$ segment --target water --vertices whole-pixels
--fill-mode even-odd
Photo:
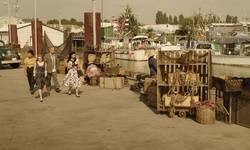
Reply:
[[[235,77],[239,77],[250,78],[250,68],[244,67],[227,66],[223,65],[212,65],[212,72],[213,76],[229,75],[230,76]],[[149,70],[148,63],[147,61],[134,61],[122,60],[116,59],[115,62],[121,66],[127,71],[140,72],[149,74]]]

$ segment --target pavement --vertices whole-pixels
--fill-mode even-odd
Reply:
[[[104,89],[94,86],[89,86],[83,85],[80,89],[80,98],[75,97],[73,90],[72,95],[67,95],[67,87],[61,86],[62,91],[59,94],[52,90],[50,96],[45,90],[44,95],[44,102],[39,102],[37,90],[33,96],[29,92],[27,79],[23,72],[23,68],[13,69],[6,67],[0,70],[0,150],[166,150],[170,149],[175,150],[250,150],[250,129],[234,124],[229,125],[225,123],[218,121],[210,125],[205,125],[197,123],[192,117],[185,118],[181,118],[177,116],[170,118],[165,114],[161,114],[154,109],[147,106],[143,97],[131,91],[126,87],[120,90]],[[58,75],[59,82],[63,80],[64,75]]]

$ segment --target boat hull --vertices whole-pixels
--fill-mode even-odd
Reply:
[[[115,58],[118,59],[128,60],[139,61],[147,61],[148,59],[148,55],[150,51],[153,51],[149,49],[150,50],[136,50],[129,52],[129,50],[117,50],[115,53]]]
[[[228,65],[235,66],[250,67],[250,57],[248,56],[231,55],[212,55],[212,64]]]

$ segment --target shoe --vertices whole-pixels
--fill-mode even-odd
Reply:
[[[51,87],[50,86],[46,86],[47,91],[50,92],[51,91]]]
[[[43,102],[43,99],[41,97],[40,102]]]
[[[80,98],[80,95],[75,94],[76,97],[79,98]]]
[[[58,93],[61,92],[61,89],[58,88],[54,90]]]
[[[34,95],[34,91],[30,91],[31,94]]]
[[[68,95],[71,95],[71,91],[69,89],[68,91]]]

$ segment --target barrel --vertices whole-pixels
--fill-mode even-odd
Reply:
[[[98,79],[98,77],[94,76],[96,77],[91,77],[90,80],[90,85],[93,86],[97,86],[99,84]]]

